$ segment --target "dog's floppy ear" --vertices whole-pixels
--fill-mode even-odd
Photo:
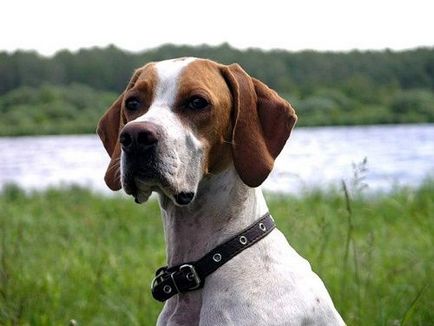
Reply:
[[[297,119],[295,112],[291,105],[260,81],[251,77],[237,64],[222,67],[223,74],[232,93],[233,101],[233,121],[232,150],[234,165],[240,177],[245,184],[251,187],[257,187],[267,178],[273,167],[274,161],[284,146]]]
[[[122,108],[123,94],[121,94],[105,113],[98,123],[97,132],[105,148],[111,159],[104,178],[107,185],[111,190],[115,191],[121,189],[120,174],[119,165],[121,149],[120,148],[120,144],[118,140],[120,131],[123,125],[123,120],[121,106]]]
[[[126,89],[108,109],[100,120],[97,127],[97,132],[105,148],[111,159],[104,178],[107,185],[111,190],[115,191],[121,189],[120,170],[120,164],[121,146],[119,142],[119,134],[126,122],[125,116],[123,115],[122,108],[122,104],[124,99],[124,95],[127,90],[133,87],[139,76],[141,71],[141,68],[135,72]]]

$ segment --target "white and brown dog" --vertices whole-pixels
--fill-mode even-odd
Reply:
[[[136,71],[127,88],[103,116],[98,127],[98,133],[111,159],[104,180],[112,190],[123,189],[140,203],[145,202],[153,191],[158,192],[163,217],[167,252],[167,263],[169,267],[197,260],[262,217],[269,210],[259,187],[269,174],[275,159],[282,149],[297,119],[295,112],[289,104],[260,81],[250,77],[239,65],[222,65],[209,60],[193,58],[183,58],[148,64]],[[311,269],[310,264],[293,249],[279,230],[275,229],[260,241],[237,255],[206,278],[203,288],[173,296],[166,303],[158,319],[160,325],[344,325],[321,279]]]

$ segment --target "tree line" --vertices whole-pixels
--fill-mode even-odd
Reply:
[[[72,118],[60,115],[62,105],[86,112],[90,109],[99,114],[103,109],[91,103],[77,105],[73,98],[80,95],[79,89],[86,89],[87,99],[101,97],[109,98],[124,89],[134,69],[148,62],[184,56],[206,57],[227,64],[238,62],[253,76],[260,79],[273,88],[295,105],[300,116],[300,125],[381,123],[434,122],[434,47],[399,51],[386,50],[382,51],[321,52],[311,51],[290,52],[281,50],[264,51],[257,49],[238,50],[226,44],[218,46],[183,46],[167,45],[137,53],[128,52],[113,46],[85,49],[74,52],[63,50],[50,57],[45,57],[31,51],[17,51],[13,53],[0,52],[0,134],[6,134],[1,129],[3,124],[8,125],[24,112],[32,112],[31,116],[41,116],[48,126],[53,115],[68,122],[71,126],[67,132],[74,131]],[[48,90],[56,94],[56,104],[49,102]],[[23,97],[33,94],[25,104],[21,98],[19,105],[12,100]],[[77,132],[90,131],[90,126],[77,128]],[[33,125],[37,129],[37,120],[28,121],[28,126]],[[24,131],[20,133],[32,133],[36,131]]]

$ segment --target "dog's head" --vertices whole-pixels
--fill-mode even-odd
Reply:
[[[289,104],[261,82],[251,77],[237,64],[226,66],[205,59],[183,58],[148,64],[136,71],[125,90],[101,118],[97,131],[111,159],[105,177],[108,187],[113,190],[124,189],[127,194],[133,195],[138,202],[144,202],[153,191],[159,191],[179,205],[187,205],[192,201],[202,178],[208,174],[217,174],[233,164],[242,181],[250,187],[257,187],[264,181],[272,169],[275,159],[282,149],[297,119],[295,112]]]

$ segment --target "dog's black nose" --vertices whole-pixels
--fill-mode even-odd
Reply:
[[[126,152],[132,152],[136,151],[138,152],[145,151],[156,146],[159,140],[159,128],[155,124],[148,122],[133,122],[126,125],[121,132],[119,139],[122,146],[122,149]]]

